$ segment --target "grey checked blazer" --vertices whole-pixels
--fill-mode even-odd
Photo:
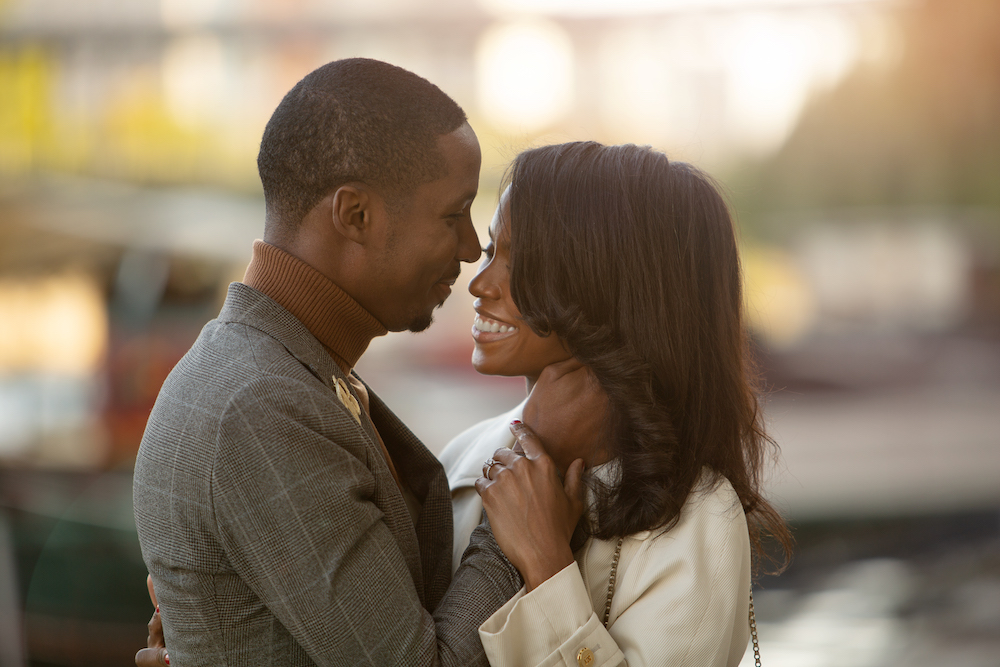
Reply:
[[[156,586],[172,665],[453,665],[486,664],[476,628],[519,589],[522,582],[485,527],[478,528],[462,566],[451,581],[452,516],[447,478],[439,462],[372,392],[370,398],[371,415],[401,476],[423,505],[416,526],[381,453],[372,424],[363,412],[360,425],[336,397],[335,381],[344,374],[300,321],[271,299],[245,285],[233,283],[219,317],[206,325],[198,339],[166,380],[150,416],[136,462],[134,482],[135,517],[144,559]]]

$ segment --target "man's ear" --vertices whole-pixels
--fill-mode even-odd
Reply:
[[[334,229],[343,236],[363,246],[371,231],[373,198],[367,188],[360,184],[348,184],[341,186],[333,193],[331,203],[331,216]]]

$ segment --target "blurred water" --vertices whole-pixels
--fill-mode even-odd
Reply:
[[[839,565],[817,564],[815,550],[827,549],[839,526],[811,526],[812,538],[826,533],[826,537],[800,546],[804,566],[793,565],[791,581],[766,580],[755,593],[762,660],[763,665],[813,666],[842,665],[881,667],[956,665],[972,667],[995,667],[1000,664],[1000,513],[995,512],[964,518],[966,531],[942,530],[941,523],[959,523],[954,516],[915,522],[907,526],[887,521],[876,528],[922,542],[918,549],[895,548],[884,543],[870,550],[892,555],[871,558],[849,559]],[[749,651],[740,665],[754,664]],[[849,550],[857,550],[863,539],[855,540]],[[852,527],[840,523],[839,530],[850,532]]]

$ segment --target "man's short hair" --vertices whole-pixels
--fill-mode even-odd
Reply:
[[[345,183],[357,181],[376,187],[391,200],[398,200],[418,185],[445,176],[446,165],[436,146],[437,137],[457,130],[467,119],[460,106],[432,83],[404,69],[365,57],[333,61],[309,73],[282,99],[265,128],[258,157],[258,168],[264,191],[268,224],[276,223],[293,229],[321,199]]]

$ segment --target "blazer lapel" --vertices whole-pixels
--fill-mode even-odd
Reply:
[[[226,306],[220,314],[218,320],[238,322],[257,329],[277,340],[331,392],[331,402],[344,412],[345,417],[358,425],[358,433],[365,445],[368,466],[376,480],[376,504],[383,512],[385,522],[396,540],[405,559],[416,589],[426,608],[432,611],[434,607],[425,601],[422,545],[405,501],[389,469],[377,440],[373,419],[376,402],[382,411],[393,414],[370,392],[372,419],[362,409],[359,423],[337,396],[337,378],[343,379],[351,393],[357,399],[347,377],[318,341],[298,319],[270,298],[241,283],[231,283]],[[403,476],[406,463],[397,458],[384,431],[380,427],[379,431],[396,465],[398,472]],[[399,428],[404,429],[420,448],[427,451],[415,436],[392,414]],[[445,480],[444,485],[448,506],[448,536],[450,540],[451,530],[450,498]],[[422,496],[413,485],[417,483],[406,477],[417,497]],[[450,555],[450,541],[447,548]]]
[[[438,460],[369,387],[369,396],[371,415],[401,477],[420,502],[421,510],[415,527],[423,573],[425,607],[432,612],[443,597],[451,581],[451,561],[453,534],[453,522],[450,492],[444,468]]]

